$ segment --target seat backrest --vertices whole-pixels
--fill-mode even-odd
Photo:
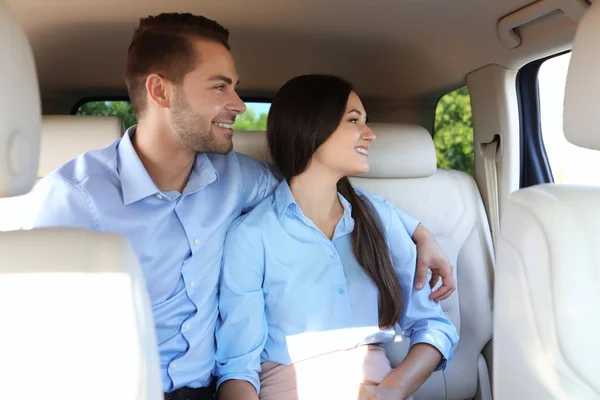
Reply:
[[[42,130],[39,166],[37,176],[38,180],[42,178],[65,163],[85,152],[106,147],[116,140],[121,138],[124,132],[124,125],[121,119],[117,117],[105,116],[45,115],[42,120]]]
[[[133,400],[162,399],[162,390],[153,320],[144,278],[135,255],[127,240],[120,236],[69,228],[52,228],[0,233],[0,305],[0,318],[3,328],[0,332],[0,374],[3,382],[0,386],[0,398],[47,399],[106,399],[115,398]]]
[[[237,131],[233,136],[233,147],[235,151],[245,154],[265,163],[270,163],[271,161],[267,145],[266,135],[265,131]]]
[[[0,233],[0,392],[0,399],[105,399],[109,398],[158,400],[163,398],[156,341],[149,299],[139,264],[127,240],[117,235],[66,228]],[[15,196],[27,192],[34,183],[38,166],[41,118],[34,60],[27,40],[4,1],[0,0],[0,74],[5,85],[0,93],[0,196]]]
[[[600,276],[600,188],[550,184],[530,187],[512,194],[503,213],[497,257],[494,328],[494,391],[496,399],[600,399],[600,372],[596,365],[600,350],[597,334],[600,330],[600,293],[597,287]]]
[[[454,268],[457,289],[451,297],[441,303],[443,310],[457,328],[460,338],[454,357],[445,371],[434,373],[415,395],[416,399],[463,399],[475,397],[479,386],[480,398],[486,399],[491,397],[490,379],[486,362],[481,352],[492,337],[492,303],[493,253],[490,231],[480,194],[472,177],[465,173],[452,170],[437,170],[436,165],[436,155],[432,138],[428,131],[420,126],[395,124],[370,124],[377,138],[369,147],[370,173],[351,179],[353,184],[385,198],[399,208],[418,219],[435,236]],[[386,347],[388,357],[394,366],[404,358],[408,350],[408,342],[399,341]]]
[[[600,327],[600,293],[597,287],[600,275],[600,188],[569,185],[544,184],[517,191],[510,196],[502,216],[500,239],[498,243],[495,298],[494,333],[494,391],[496,399],[600,399],[600,372],[596,361],[600,355],[600,343],[597,338]],[[597,92],[600,88],[600,53],[597,46],[600,41],[600,4],[594,2],[583,16],[576,33],[567,79],[564,109],[564,131],[566,138],[574,144],[600,150],[600,99]]]
[[[486,361],[481,353],[492,336],[492,303],[493,253],[490,231],[480,195],[472,177],[459,171],[437,170],[435,151],[431,135],[422,127],[409,125],[371,124],[372,129],[378,138],[369,147],[370,172],[363,176],[351,178],[353,184],[385,198],[407,213],[416,217],[434,234],[454,267],[457,289],[450,298],[442,302],[442,307],[459,331],[460,341],[453,360],[445,372],[436,372],[415,395],[415,399],[463,399],[475,397],[478,391],[481,399],[491,399],[490,378]],[[269,163],[264,132],[237,132],[234,136],[234,150]],[[404,358],[408,350],[408,342],[400,340],[386,347],[387,353],[394,366]]]

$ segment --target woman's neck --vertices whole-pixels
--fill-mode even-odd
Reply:
[[[305,216],[312,220],[319,229],[330,239],[331,239],[337,225],[343,214],[343,207],[338,197],[337,186],[337,178],[308,169],[304,172],[291,179],[290,184],[291,191],[297,204]]]

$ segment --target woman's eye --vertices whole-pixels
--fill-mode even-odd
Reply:
[[[355,118],[354,118],[350,120],[351,123],[358,124],[358,122],[359,120]]]

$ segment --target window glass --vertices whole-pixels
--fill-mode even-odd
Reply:
[[[600,185],[600,152],[576,146],[566,140],[563,130],[563,106],[567,73],[571,54],[567,53],[547,60],[541,65],[538,75],[540,110],[540,120],[543,142],[555,183],[561,183],[595,185]]]
[[[125,124],[125,128],[128,128],[136,123],[136,119],[134,111],[129,101],[92,101],[84,103],[80,106],[76,113],[78,115],[107,116],[117,116],[121,118]],[[246,102],[247,110],[243,114],[238,116],[234,125],[234,130],[266,130],[266,119],[270,107],[270,103]]]
[[[436,151],[437,163],[439,168],[460,170],[472,175],[474,171],[473,132],[472,117],[472,112],[468,88],[464,86],[441,97],[436,108],[434,132],[434,142]]]

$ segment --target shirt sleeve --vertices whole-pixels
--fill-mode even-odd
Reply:
[[[235,379],[249,381],[260,393],[260,382],[259,378],[261,355],[266,343],[268,333],[262,284],[264,276],[264,248],[261,242],[260,233],[244,226],[241,222],[246,217],[242,217],[231,226],[225,242],[221,273],[219,307],[219,322],[216,332],[217,349],[215,370],[217,377],[217,387],[227,380]]]
[[[250,211],[264,199],[270,196],[281,181],[281,179],[272,167],[265,163],[256,160],[243,154],[238,154],[238,158],[240,162],[245,190],[247,194],[247,201],[243,213]]]
[[[409,215],[404,212],[388,202],[390,206],[396,214],[402,223],[408,234],[411,239],[414,233],[414,232],[420,223],[420,221]]]
[[[42,179],[28,195],[28,206],[24,216],[23,229],[28,229],[48,227],[73,227],[94,230],[99,229],[94,207],[90,197],[86,190],[70,182],[58,174],[54,173]]]
[[[428,284],[423,290],[415,290],[414,285],[416,269],[416,248],[408,236],[407,229],[394,209],[390,207],[390,221],[388,235],[388,239],[395,269],[403,291],[404,310],[399,320],[399,324],[402,331],[402,335],[410,338],[410,346],[420,343],[426,343],[432,345],[442,354],[443,358],[436,370],[444,369],[453,356],[453,352],[458,342],[459,337],[454,325],[445,315],[439,303],[430,299],[431,289]]]

